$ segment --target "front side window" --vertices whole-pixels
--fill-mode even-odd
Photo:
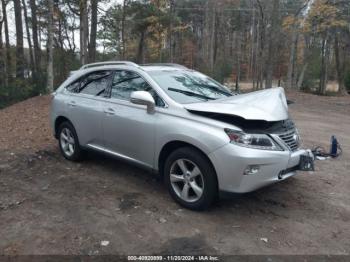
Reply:
[[[228,89],[216,81],[212,79],[205,75],[195,71],[185,70],[158,70],[154,71],[150,71],[149,74],[158,84],[171,98],[177,102],[182,104],[198,102],[203,101],[214,100],[231,96],[233,95]]]
[[[130,101],[131,92],[138,91],[146,91],[150,93],[153,97],[157,106],[164,106],[164,103],[154,90],[141,76],[134,72],[130,71],[126,71],[116,71],[113,78],[112,82],[111,91],[111,98],[113,98]]]

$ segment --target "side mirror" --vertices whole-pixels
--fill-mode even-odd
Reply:
[[[151,114],[152,113],[154,113],[155,109],[155,101],[151,94],[149,92],[143,91],[135,91],[131,93],[130,99],[131,103],[142,105],[146,105],[147,107],[147,112]]]

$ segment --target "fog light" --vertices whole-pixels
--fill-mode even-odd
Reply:
[[[258,165],[249,165],[244,171],[244,175],[253,175],[258,173],[260,168],[260,166]]]

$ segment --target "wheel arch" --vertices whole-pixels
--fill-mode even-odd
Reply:
[[[60,125],[64,122],[68,122],[74,126],[72,123],[67,117],[63,116],[59,116],[55,119],[54,126],[54,135],[57,140],[58,138],[58,129]]]
[[[190,147],[194,149],[200,153],[205,157],[212,167],[215,172],[217,181],[218,182],[217,172],[216,171],[215,167],[210,159],[207,154],[203,150],[196,146],[190,143],[179,140],[168,141],[165,145],[164,144],[158,156],[158,164],[157,162],[158,171],[161,177],[163,177],[163,171],[165,162],[168,156],[174,151],[179,148],[186,147]]]

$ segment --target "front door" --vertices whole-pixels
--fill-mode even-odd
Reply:
[[[146,106],[132,104],[130,101],[130,96],[133,91],[148,91],[152,94],[153,90],[150,86],[141,76],[134,72],[122,70],[114,72],[110,93],[110,101],[105,103],[103,123],[102,122],[105,142],[105,148],[123,157],[134,161],[149,167],[153,167],[155,140],[155,126],[157,119],[157,113],[153,114],[147,113]]]

